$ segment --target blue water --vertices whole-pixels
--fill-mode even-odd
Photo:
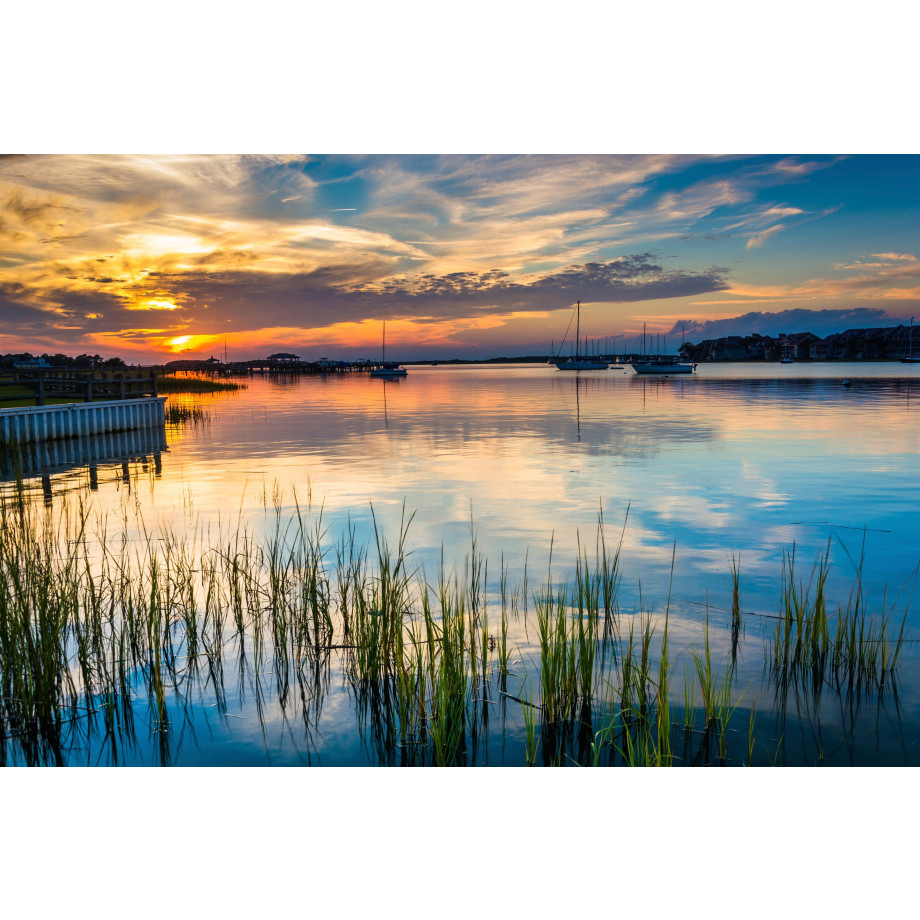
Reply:
[[[551,558],[553,579],[571,578],[580,540],[593,553],[599,510],[614,545],[623,531],[621,607],[625,615],[662,615],[669,598],[673,639],[684,649],[699,648],[703,619],[709,615],[713,649],[727,656],[731,557],[740,559],[746,619],[737,675],[745,726],[752,706],[762,718],[764,759],[785,739],[784,761],[843,763],[916,763],[916,739],[909,729],[920,712],[920,666],[912,643],[904,656],[896,699],[869,700],[848,723],[835,705],[804,716],[795,698],[777,711],[774,691],[764,683],[764,636],[778,610],[784,555],[794,550],[797,569],[806,582],[820,552],[830,552],[829,594],[845,603],[857,579],[874,607],[906,612],[912,639],[920,639],[920,621],[906,604],[920,558],[918,476],[920,369],[896,364],[701,365],[693,377],[638,378],[629,371],[566,373],[545,365],[412,367],[404,380],[384,381],[357,375],[279,379],[249,378],[244,392],[212,397],[172,397],[208,408],[206,424],[167,430],[167,449],[153,443],[149,455],[99,458],[92,487],[79,457],[50,468],[42,489],[39,467],[27,470],[26,493],[53,510],[78,493],[100,511],[123,509],[127,500],[146,524],[186,528],[240,517],[256,529],[271,527],[265,497],[276,494],[285,512],[319,506],[330,546],[350,526],[369,537],[374,520],[395,538],[402,516],[415,513],[408,531],[413,563],[433,574],[441,556],[461,569],[471,550],[472,533],[489,563],[492,588],[504,563],[511,579],[544,579]],[[201,688],[173,727],[167,747],[140,714],[136,742],[114,751],[91,734],[68,745],[65,762],[204,763],[399,763],[402,755],[383,751],[362,729],[355,700],[333,665],[320,714],[309,730],[269,693],[259,718],[254,712],[259,679],[240,675],[225,715]],[[476,742],[473,763],[522,763],[521,708],[500,703]],[[534,638],[524,629],[518,639],[523,650]]]

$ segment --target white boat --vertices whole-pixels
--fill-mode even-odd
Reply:
[[[383,324],[382,341],[382,356],[380,366],[370,369],[370,377],[390,379],[403,377],[407,377],[407,370],[398,366],[398,364],[392,362],[387,363],[385,359],[385,320]]]
[[[609,367],[606,362],[588,357],[580,356],[578,352],[580,332],[580,299],[576,307],[576,325],[575,354],[568,358],[553,359],[551,362],[560,370],[605,370]]]

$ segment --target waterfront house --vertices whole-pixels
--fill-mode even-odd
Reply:
[[[43,357],[17,361],[12,365],[16,369],[25,369],[29,370],[42,369],[47,369],[52,366]]]

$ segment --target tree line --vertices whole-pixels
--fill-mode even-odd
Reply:
[[[93,355],[83,354],[73,357],[61,353],[36,355],[26,352],[21,353],[11,353],[0,355],[0,368],[8,370],[20,364],[36,364],[55,368],[84,369],[104,368],[111,369],[126,368],[126,364],[121,358],[115,357],[104,359],[98,354]]]

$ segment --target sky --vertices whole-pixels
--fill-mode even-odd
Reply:
[[[895,325],[920,315],[920,157],[908,155],[492,155],[226,155],[67,155],[0,157],[0,352],[95,353],[136,363],[214,355],[242,361],[285,350],[306,359],[378,357],[385,320],[388,357],[408,359],[543,354],[560,347],[577,300],[582,302],[581,331],[605,348],[633,348],[644,327],[671,345],[729,334],[811,332],[819,336],[853,327]]]

